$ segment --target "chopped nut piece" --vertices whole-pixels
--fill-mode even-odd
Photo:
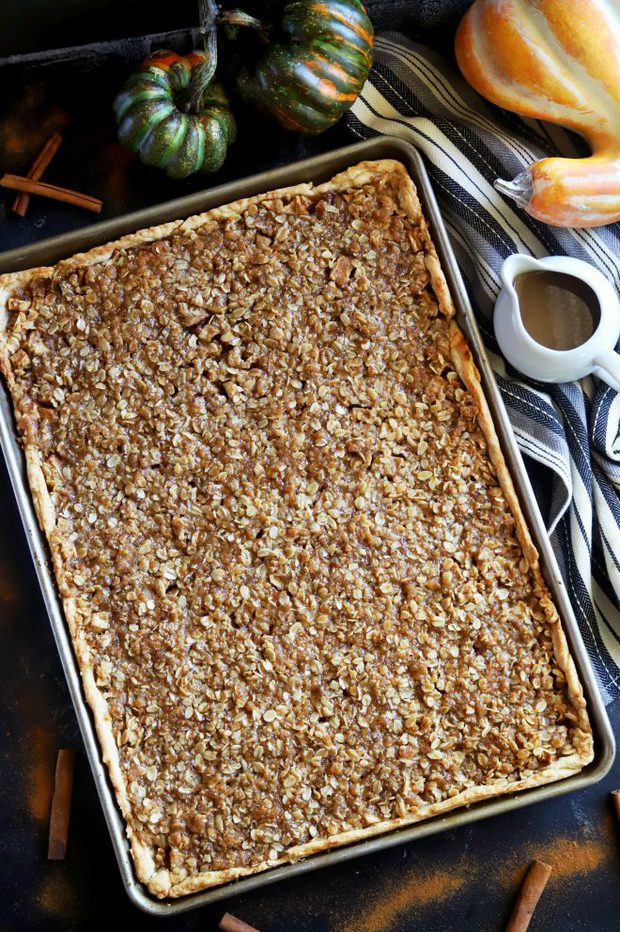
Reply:
[[[94,630],[101,631],[107,630],[110,626],[110,614],[107,612],[95,612],[90,616],[89,623],[89,627],[93,628]]]
[[[353,270],[353,265],[351,261],[348,257],[341,255],[337,260],[330,273],[330,279],[334,281],[337,286],[342,287],[348,280],[352,270]]]
[[[28,310],[30,306],[30,302],[26,300],[21,300],[17,298],[9,298],[7,302],[7,307],[9,311],[16,312],[20,312]]]

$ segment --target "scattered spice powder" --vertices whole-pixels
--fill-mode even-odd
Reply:
[[[132,182],[131,170],[135,163],[135,155],[127,149],[117,143],[112,143],[102,148],[100,154],[101,162],[105,166],[104,177],[105,190],[102,195],[106,203],[121,204],[128,196]]]
[[[31,813],[39,821],[45,821],[49,819],[54,780],[54,769],[51,736],[42,728],[35,728],[30,734],[29,746],[31,753],[28,769],[28,775],[29,789],[28,802]]]
[[[409,874],[400,881],[392,881],[382,888],[382,892],[365,905],[362,916],[353,917],[344,927],[344,932],[388,932],[395,927],[398,918],[432,904],[439,904],[468,886],[478,884],[489,877],[489,865],[485,859],[476,860],[463,856],[454,862],[449,869],[421,876]],[[529,844],[505,851],[503,868],[494,873],[494,882],[500,888],[515,891],[520,887],[531,861],[537,859],[548,863],[553,869],[549,886],[549,895],[553,895],[553,887],[579,875],[595,871],[607,860],[615,856],[613,821],[609,812],[601,823],[575,836],[564,835],[539,845]]]
[[[611,848],[606,839],[595,840],[577,839],[566,837],[560,837],[541,847],[536,847],[536,858],[550,864],[553,869],[553,877],[570,877],[580,873],[593,871],[597,869],[603,861],[611,856]]]
[[[69,871],[55,869],[60,865],[55,863],[53,870],[46,871],[39,890],[38,903],[41,911],[46,918],[41,921],[40,928],[46,927],[51,917],[62,919],[64,923],[75,922],[84,917],[85,905],[89,900],[81,895],[76,880]]]
[[[8,610],[17,611],[21,598],[19,586],[15,581],[12,571],[13,566],[4,558],[0,564],[0,602],[3,606],[4,613],[6,614]]]
[[[0,137],[4,156],[3,164],[16,164],[22,159],[26,164],[36,153],[51,134],[64,128],[68,121],[68,113],[59,107],[51,104],[50,100],[46,98],[45,83],[38,83],[28,87],[13,103],[9,115],[0,121]]]
[[[455,894],[467,881],[468,875],[445,871],[438,871],[437,873],[420,877],[415,875],[403,885],[391,884],[386,887],[381,897],[364,917],[356,919],[345,927],[345,932],[381,932],[389,930],[400,915],[417,907],[446,899]]]
[[[616,822],[619,829],[620,827],[620,790],[614,790],[611,794],[611,803],[614,813]]]

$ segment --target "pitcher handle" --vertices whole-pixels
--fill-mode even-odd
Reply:
[[[594,360],[595,366],[594,373],[611,387],[620,392],[620,354],[610,349],[601,351],[597,354]]]

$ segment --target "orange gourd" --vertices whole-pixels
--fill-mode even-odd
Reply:
[[[525,116],[560,124],[584,136],[593,153],[587,158],[545,158],[528,167],[511,181],[496,181],[497,189],[513,198],[535,218],[559,227],[590,227],[620,221],[620,0],[476,0],[461,22],[457,32],[455,48],[458,64],[467,81],[483,96],[502,107]]]

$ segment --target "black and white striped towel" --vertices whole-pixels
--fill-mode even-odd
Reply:
[[[444,218],[518,442],[523,453],[551,471],[551,501],[540,503],[571,600],[607,702],[620,695],[620,395],[594,378],[556,386],[545,386],[528,381],[508,368],[499,353],[492,329],[492,309],[500,287],[499,270],[504,259],[512,253],[573,255],[594,264],[620,288],[620,224],[591,230],[563,230],[538,223],[498,194],[491,185],[495,178],[511,178],[531,162],[547,154],[577,155],[574,141],[561,129],[514,116],[487,105],[438,54],[398,33],[386,33],[377,38],[375,66],[361,96],[348,115],[349,128],[358,136],[367,137],[377,133],[398,136],[415,144],[425,157]]]

